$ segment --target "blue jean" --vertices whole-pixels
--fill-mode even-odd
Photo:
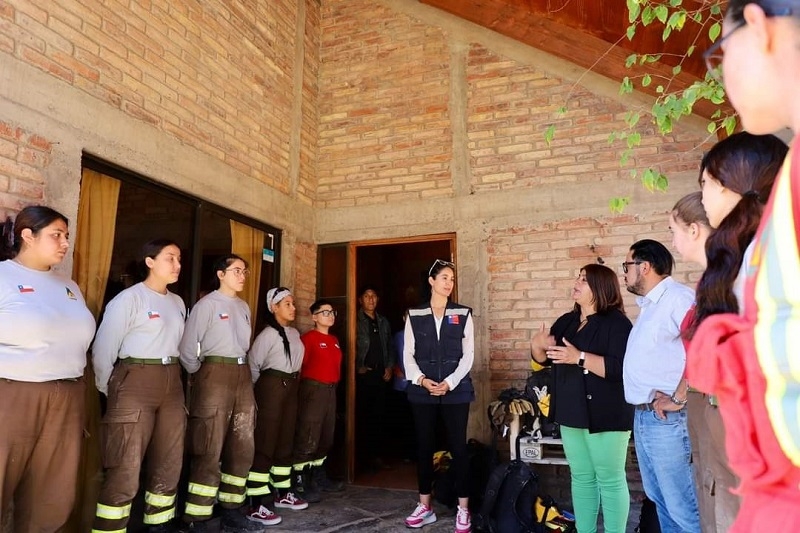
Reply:
[[[691,446],[688,431],[686,408],[676,412],[667,412],[665,420],[658,418],[655,412],[637,409],[634,413],[634,443],[645,492],[656,505],[662,533],[701,533],[700,521],[691,460]]]

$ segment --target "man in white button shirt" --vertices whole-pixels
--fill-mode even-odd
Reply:
[[[665,246],[653,240],[645,239],[632,244],[623,266],[626,288],[636,295],[640,313],[629,336],[623,367],[623,379],[626,401],[634,406],[634,441],[645,493],[656,504],[662,533],[700,533],[700,522],[692,471],[691,452],[685,408],[659,413],[654,410],[652,403],[658,393],[668,396],[678,405],[685,404],[686,391],[676,391],[684,371],[686,357],[680,331],[681,322],[694,301],[694,291],[670,278],[675,260]]]

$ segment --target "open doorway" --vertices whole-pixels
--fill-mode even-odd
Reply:
[[[364,453],[365,430],[367,422],[360,419],[359,401],[364,397],[358,394],[356,383],[356,327],[359,291],[366,285],[372,286],[379,297],[377,312],[388,319],[393,334],[402,331],[404,311],[410,306],[417,305],[428,297],[427,271],[436,258],[450,260],[456,256],[455,234],[440,234],[402,239],[358,242],[320,247],[318,295],[336,302],[341,311],[346,310],[346,320],[337,320],[338,336],[342,345],[347,347],[342,375],[344,381],[339,389],[337,441],[329,456],[331,460],[330,466],[341,473],[351,482],[363,485],[412,489],[416,488],[416,469],[412,421],[405,394],[394,388],[394,374],[387,384],[381,432],[380,466],[366,460],[376,455]],[[457,286],[452,295],[457,299]]]

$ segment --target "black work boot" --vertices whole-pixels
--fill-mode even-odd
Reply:
[[[292,475],[294,492],[298,495],[297,496],[310,503],[316,503],[322,500],[319,491],[314,490],[310,482],[310,467],[306,466],[302,471],[293,470]]]
[[[312,472],[313,484],[318,491],[329,492],[340,492],[344,490],[344,485],[342,481],[335,481],[330,479],[327,475],[324,465],[319,465],[321,466],[312,467]]]

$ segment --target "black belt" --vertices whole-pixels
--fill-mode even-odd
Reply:
[[[246,357],[236,357],[216,356],[210,355],[203,358],[202,362],[207,363],[218,363],[236,365],[245,365],[247,362]]]
[[[338,383],[327,383],[308,378],[303,378],[302,382],[311,385],[324,388],[335,388]]]
[[[654,411],[654,407],[652,403],[645,403],[641,404],[637,404],[633,407],[637,410],[652,411]]]
[[[266,374],[264,375],[279,377],[283,379],[296,379],[300,373],[298,372],[289,373],[273,369],[267,369],[262,371],[262,374]]]
[[[178,364],[178,357],[148,358],[135,358],[129,357],[120,360],[126,364],[156,365],[171,365]]]

